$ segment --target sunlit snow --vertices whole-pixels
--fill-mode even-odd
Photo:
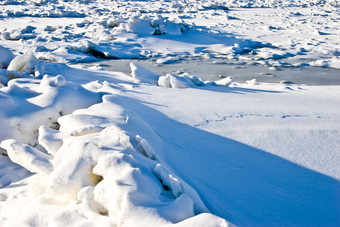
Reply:
[[[211,0],[207,1],[189,0],[100,0],[52,0],[2,0],[0,7],[0,226],[203,226],[340,226],[340,152],[340,8],[337,0],[265,0]],[[225,72],[209,80],[179,66],[183,62],[192,64],[192,68],[213,74],[226,65],[237,73],[247,73],[255,76],[242,82]],[[296,83],[293,76],[274,82],[276,72],[289,74],[291,69],[296,70],[302,83]],[[318,72],[331,73],[331,80],[324,82]],[[261,81],[256,75],[274,78],[270,83]],[[120,70],[119,65],[125,62],[128,70]],[[261,66],[261,75],[251,70]],[[308,78],[308,71],[318,80]],[[151,70],[148,65],[161,70]]]

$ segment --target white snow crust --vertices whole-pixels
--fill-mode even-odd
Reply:
[[[55,1],[33,0],[3,0],[0,6],[0,226],[196,226],[339,226],[340,150],[340,85],[316,86],[292,84],[287,81],[280,83],[262,83],[255,78],[244,83],[234,82],[232,76],[222,76],[216,81],[206,81],[188,72],[178,69],[178,73],[166,72],[158,74],[136,63],[130,62],[131,73],[105,71],[99,60],[144,59],[159,65],[172,64],[189,59],[214,59],[216,64],[230,60],[239,65],[256,65],[276,70],[280,67],[320,67],[324,69],[340,69],[339,18],[339,2],[334,0],[264,0],[219,0],[109,1],[71,0]],[[89,68],[81,64],[94,61],[99,65]]]

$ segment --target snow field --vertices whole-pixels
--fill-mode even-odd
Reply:
[[[338,68],[339,55],[338,2],[330,0],[326,1],[212,1],[205,2],[197,1],[102,1],[98,2],[66,1],[58,1],[51,4],[45,2],[37,3],[33,1],[21,2],[14,1],[0,6],[2,14],[2,25],[0,29],[0,45],[11,49],[18,55],[24,53],[33,52],[38,59],[67,63],[77,63],[95,61],[99,59],[137,59],[149,58],[160,64],[166,64],[194,57],[203,58],[207,56],[221,60],[242,62],[246,64],[257,64],[272,67],[296,67],[309,66]],[[30,25],[23,26],[29,19]]]
[[[340,222],[338,212],[340,168],[339,142],[339,86],[312,86],[284,84],[265,84],[253,79],[244,84],[234,83],[232,77],[226,77],[214,82],[206,81],[186,72],[157,74],[135,63],[130,63],[131,75],[104,71],[102,65],[89,69],[79,64],[104,59],[148,59],[159,64],[170,64],[189,59],[215,59],[216,64],[230,61],[242,64],[262,65],[277,71],[281,67],[302,67],[306,66],[339,68],[339,4],[334,0],[236,1],[232,0],[128,1],[65,1],[8,0],[0,2],[0,226],[7,226],[264,226],[338,226]]]

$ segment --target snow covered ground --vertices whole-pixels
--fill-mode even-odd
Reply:
[[[207,81],[187,72],[157,74],[135,63],[130,64],[130,72],[106,71],[101,65],[100,60],[131,59],[148,60],[160,65],[192,60],[209,59],[218,64],[235,64],[265,67],[273,71],[289,67],[309,67],[340,68],[340,4],[334,0],[235,1],[231,0],[132,1],[86,0],[62,1],[24,0],[2,0],[0,7],[0,226],[236,226],[340,226],[340,210],[340,89],[339,85],[318,86],[284,83],[261,83],[255,79],[242,83],[233,82],[232,77],[222,77],[215,81]],[[84,65],[93,61],[93,67]]]

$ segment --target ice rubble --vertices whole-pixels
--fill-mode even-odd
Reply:
[[[46,199],[52,198],[66,202],[85,197],[93,199],[92,204],[99,204],[91,207],[96,212],[107,214],[112,221],[118,225],[135,226],[139,223],[148,223],[151,217],[156,217],[152,225],[167,225],[171,222],[177,223],[207,210],[197,196],[183,186],[180,181],[158,163],[155,153],[151,155],[145,152],[152,149],[145,139],[138,137],[138,151],[142,147],[144,152],[138,153],[130,141],[129,133],[123,131],[107,118],[103,116],[95,116],[90,113],[103,111],[103,104],[108,111],[110,106],[115,109],[115,104],[111,102],[109,96],[104,98],[103,103],[94,106],[89,109],[79,110],[71,115],[67,115],[59,119],[60,131],[48,129],[44,126],[40,127],[39,140],[47,152],[55,155],[48,155],[27,145],[22,144],[14,140],[5,140],[0,144],[7,152],[12,161],[18,163],[32,172],[42,175],[39,185],[43,188],[36,191],[42,191]],[[75,135],[75,131],[82,127],[88,128],[88,124],[95,123],[103,129],[96,131],[88,131],[88,134]],[[218,217],[210,218],[202,221],[202,226],[205,221],[218,220]],[[220,227],[228,224],[220,221]],[[140,213],[148,213],[143,218]],[[154,156],[155,161],[147,159]],[[97,121],[98,117],[102,117],[102,121]],[[63,122],[64,117],[69,119]],[[85,121],[84,115],[88,116]],[[92,187],[91,191],[86,189]],[[83,124],[79,125],[80,120]]]
[[[0,18],[10,18],[0,30],[1,44],[15,43],[18,45],[9,45],[17,54],[24,48],[24,52],[33,51],[37,58],[58,62],[73,63],[94,61],[100,58],[151,58],[158,62],[167,57],[175,55],[199,56],[203,57],[211,54],[215,57],[225,59],[239,59],[257,63],[262,59],[285,59],[300,58],[327,59],[336,55],[339,50],[335,49],[338,31],[336,21],[337,9],[339,5],[336,0],[316,0],[312,1],[300,0],[272,1],[246,0],[242,1],[226,0],[211,0],[203,2],[195,0],[185,1],[96,1],[54,1],[52,5],[47,1],[34,1],[9,1],[1,5]],[[28,15],[34,25],[24,25],[11,26],[12,21],[18,20]],[[265,7],[260,14],[242,10],[228,10],[228,7],[248,8]],[[258,21],[258,17],[272,18],[265,21]],[[332,64],[323,64],[324,67],[333,67]],[[285,65],[291,66],[288,60]],[[56,24],[55,16],[59,18]],[[255,35],[260,31],[262,35]],[[288,20],[294,21],[288,24]]]
[[[153,19],[151,19],[146,16],[136,16],[131,18],[128,23],[128,29],[137,34],[146,35],[162,35],[166,34],[171,35],[181,35],[185,33],[189,30],[190,25],[189,25],[178,19],[177,20],[174,18],[170,20],[166,19],[159,15]]]
[[[4,87],[0,90],[2,99],[2,116],[7,115],[6,119],[10,122],[0,137],[2,141],[0,145],[10,159],[36,175],[35,179],[29,183],[30,193],[33,193],[32,202],[26,207],[22,219],[12,219],[7,223],[21,225],[38,212],[35,208],[29,209],[30,204],[45,204],[52,200],[67,203],[77,201],[89,210],[83,215],[88,216],[91,212],[104,217],[104,223],[113,223],[124,226],[136,226],[140,224],[150,226],[167,226],[177,222],[179,226],[194,225],[197,221],[203,226],[211,222],[216,226],[228,226],[227,222],[219,217],[205,214],[209,212],[195,191],[163,166],[157,156],[157,151],[148,140],[135,133],[133,129],[143,126],[149,135],[153,134],[150,126],[146,126],[142,119],[116,105],[113,100],[114,95],[102,95],[101,88],[92,93],[83,86],[67,80],[61,75],[46,75],[33,78],[33,73],[31,78],[9,80],[8,87]],[[157,76],[146,69],[131,63],[131,68],[134,79],[138,78],[140,82],[145,82],[157,83]],[[14,66],[30,65],[30,57],[19,58],[15,62]],[[40,75],[54,67],[52,63],[40,63]],[[10,113],[17,112],[19,108],[24,110],[11,118]],[[131,130],[127,131],[122,130],[121,125],[128,125]],[[77,221],[77,217],[73,217],[69,222]],[[19,105],[9,105],[9,103],[17,103],[21,100]],[[25,99],[18,99],[18,93]],[[54,215],[38,211],[48,216]],[[156,137],[150,141],[158,141]],[[25,87],[29,82],[31,87]],[[10,127],[16,125],[15,129]]]
[[[336,57],[336,56],[330,59],[322,60],[317,60],[313,62],[308,63],[313,66],[325,67],[329,67],[333,68],[340,69],[340,57]]]
[[[7,117],[8,124],[2,126],[2,130],[0,133],[1,140],[15,136],[21,141],[32,145],[36,144],[36,135],[39,126],[43,124],[54,127],[57,118],[64,114],[68,114],[79,108],[83,108],[98,102],[102,98],[102,93],[94,93],[88,90],[81,85],[70,82],[60,75],[53,76],[44,74],[46,68],[49,63],[40,62],[31,54],[26,54],[13,59],[5,72],[7,74],[2,76],[2,83],[7,86],[1,89],[0,97],[1,101],[0,106],[2,110],[2,115]],[[9,79],[19,77],[18,79]],[[79,96],[80,93],[83,97]]]
[[[162,87],[173,88],[186,88],[198,86],[203,86],[207,84],[217,84],[217,82],[215,83],[216,82],[209,83],[211,82],[204,82],[199,78],[197,76],[186,73],[184,73],[180,75],[168,74],[164,76],[159,77],[158,82],[158,86]]]
[[[163,76],[157,74],[139,65],[134,63],[130,63],[131,73],[132,78],[134,82],[151,84],[161,86],[159,87],[174,88],[188,88],[200,86],[207,86],[211,85],[214,86],[218,85],[229,86],[232,82],[232,77],[224,78],[214,82],[208,81],[204,81],[194,75],[187,73],[183,73],[179,75],[171,74],[167,74]]]

